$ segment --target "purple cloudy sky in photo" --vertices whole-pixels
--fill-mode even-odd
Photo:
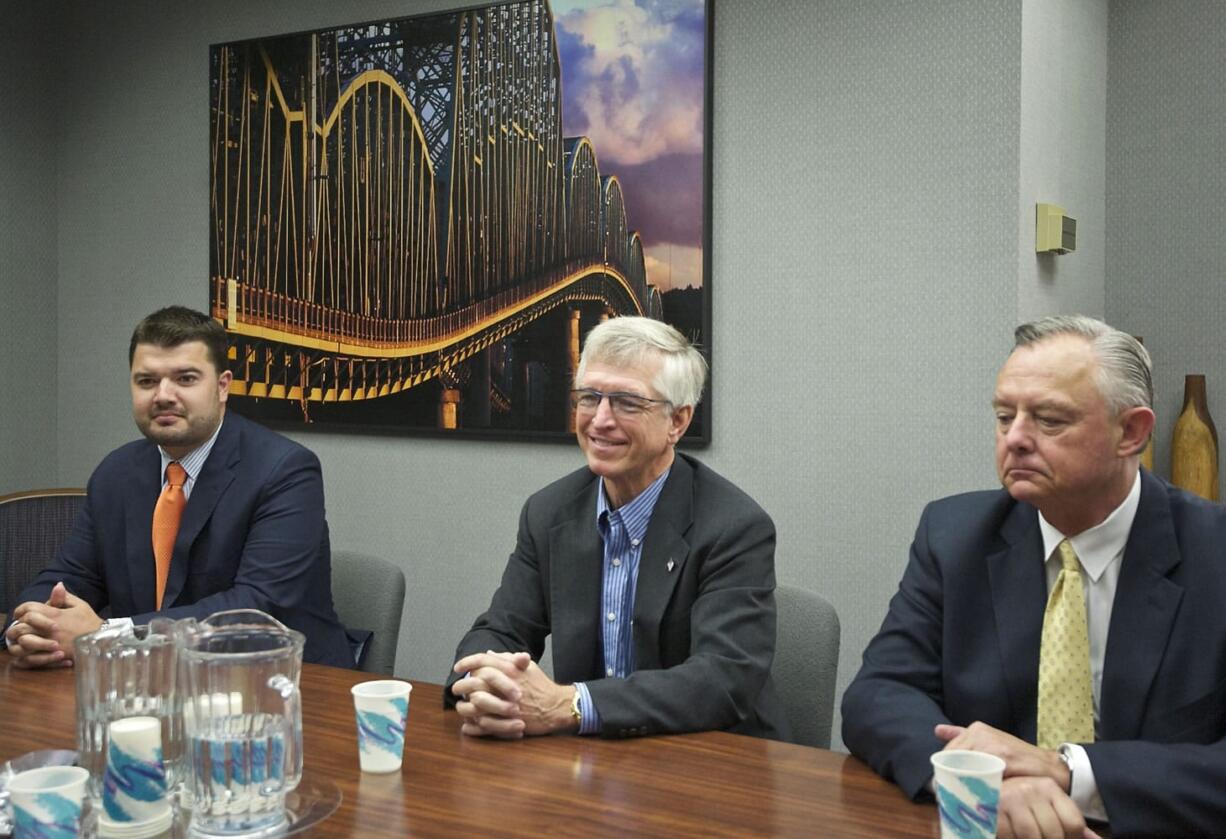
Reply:
[[[562,66],[564,136],[587,135],[593,143],[602,177],[615,173],[622,185],[630,228],[639,230],[644,243],[649,281],[664,290],[702,285],[702,189],[704,1],[700,0],[556,0],[552,2]]]

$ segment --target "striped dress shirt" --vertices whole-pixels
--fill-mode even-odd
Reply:
[[[225,417],[220,423],[209,440],[177,461],[187,474],[183,488],[185,500],[189,500],[195,482],[217,439]],[[160,445],[158,448],[161,461],[160,483],[163,490],[166,485],[166,469],[169,464],[176,461]]]
[[[616,510],[610,507],[602,479],[597,494],[596,522],[603,544],[602,592],[602,646],[606,678],[624,678],[633,672],[633,621],[635,594],[642,545],[654,508],[669,474],[669,469],[631,501]],[[581,715],[579,734],[592,734],[600,731],[600,716],[584,683],[579,682],[574,684],[579,695],[579,707]]]

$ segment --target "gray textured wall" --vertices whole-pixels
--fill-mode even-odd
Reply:
[[[0,35],[0,175],[0,347],[0,493],[51,485],[57,481],[56,398],[57,387],[55,137],[54,63],[46,47],[45,12],[31,2],[5,5]]]
[[[1226,71],[1220,58],[1226,54],[1226,4],[1208,0],[1155,3],[1112,0],[1110,12],[1107,129],[1107,271],[1110,281],[1105,316],[1115,324],[1143,336],[1154,360],[1157,415],[1155,465],[1158,472],[1169,477],[1171,435],[1182,405],[1184,376],[1190,373],[1206,374],[1210,410],[1222,432],[1226,432],[1226,240],[1226,166],[1223,143],[1226,133]]]
[[[1106,210],[1105,205],[1108,0],[1025,0],[1022,7],[1018,277],[1018,321],[1024,321],[1051,314],[1074,312],[1100,317],[1104,316]],[[1057,203],[1078,221],[1078,245],[1073,255],[1035,254],[1035,203]]]
[[[1020,10],[1015,2],[773,3],[769,15],[755,2],[718,3],[715,46],[714,226],[716,440],[708,459],[748,489],[773,515],[779,530],[778,577],[817,590],[835,603],[844,623],[839,692],[857,669],[862,649],[878,626],[903,569],[913,529],[924,501],[955,491],[993,485],[989,398],[996,365],[1005,354],[1015,318]]]
[[[848,682],[901,574],[911,534],[924,501],[951,492],[993,485],[989,391],[1020,309],[1047,306],[1023,215],[1033,218],[1031,190],[1093,191],[1064,168],[1050,180],[1042,150],[1054,145],[1033,108],[1045,77],[1030,75],[1023,62],[1050,60],[1045,26],[1082,27],[1066,49],[1094,48],[1071,69],[1091,73],[1077,98],[1101,83],[1101,40],[1092,29],[1102,2],[1081,13],[1061,12],[1048,1],[962,0],[907,2],[718,0],[716,12],[714,146],[715,441],[702,457],[754,495],[773,515],[779,530],[778,577],[820,591],[838,606],[844,625],[841,683]],[[35,438],[55,454],[28,483],[82,483],[105,451],[134,436],[126,391],[125,341],[136,318],[165,303],[205,304],[207,263],[207,48],[209,43],[444,8],[455,2],[245,2],[212,0],[196,3],[59,4],[56,34],[63,79],[55,88],[59,155],[32,163],[41,184],[54,183],[59,235],[56,258],[39,267],[43,282],[59,281],[57,319],[32,331],[57,356],[56,427],[43,424]],[[528,492],[582,462],[567,445],[295,434],[322,457],[335,544],[390,556],[404,565],[409,581],[398,673],[415,678],[441,679],[458,635],[489,598],[512,542],[519,505]],[[1102,273],[1088,244],[1059,270],[1087,278],[1058,286],[1101,301]],[[1092,161],[1094,116],[1070,107],[1057,121]],[[0,78],[17,69],[8,53],[0,54]],[[3,198],[6,219],[16,199]],[[35,155],[32,139],[18,153]]]

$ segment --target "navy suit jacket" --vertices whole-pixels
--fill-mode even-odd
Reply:
[[[160,613],[155,611],[155,568],[151,538],[153,509],[161,491],[160,456],[155,443],[142,439],[120,447],[105,458],[90,478],[85,505],[55,559],[22,593],[17,602],[46,601],[55,582],[63,580],[69,591],[87,601],[95,610],[145,623],[156,614],[167,618],[205,617],[217,611],[246,608],[263,610],[306,636],[305,661],[352,668],[354,659],[331,599],[330,555],[321,470],[317,457],[305,448],[228,410],[218,437],[195,482],[180,523]]]
[[[517,543],[490,606],[459,643],[455,659],[484,650],[527,651],[537,661],[550,634],[555,678],[561,685],[583,680],[601,717],[602,736],[617,737],[714,729],[785,739],[790,731],[770,674],[776,634],[774,559],[775,531],[769,516],[741,490],[696,460],[678,454],[655,506],[644,538],[634,602],[633,635],[635,671],[624,679],[604,677],[601,622],[603,548],[596,520],[597,477],[585,467],[559,480],[527,499],[521,516]],[[449,688],[459,677],[451,673],[444,696],[447,705],[455,704]]]
[[[850,750],[913,797],[922,794],[932,773],[928,757],[943,746],[932,732],[937,722],[967,725],[978,720],[1035,743],[1039,649],[1047,593],[1042,540],[1036,510],[1001,490],[956,496],[929,504],[920,520],[905,573],[879,633],[867,647],[861,669],[842,699],[843,739]],[[1220,835],[1226,823],[1226,525],[1226,507],[1204,501],[1142,470],[1139,507],[1125,548],[1108,633],[1100,697],[1099,742],[1085,745],[1114,835]]]

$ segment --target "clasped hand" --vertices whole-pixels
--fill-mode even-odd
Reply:
[[[1068,768],[1055,752],[1041,748],[980,722],[975,722],[969,727],[941,724],[935,727],[935,735],[945,743],[944,749],[964,749],[994,754],[1006,763],[998,812],[998,837],[1006,839],[1099,839],[1098,834],[1088,828],[1078,807],[1069,795],[1071,779]]]
[[[87,602],[69,593],[62,581],[54,586],[46,603],[30,601],[18,605],[13,612],[14,623],[4,632],[9,651],[15,657],[14,666],[24,669],[72,666],[72,642],[77,636],[95,631],[101,626],[102,621]]]
[[[512,739],[530,735],[545,734],[576,727],[569,711],[575,688],[571,685],[561,686],[552,681],[526,652],[511,653],[489,651],[466,656],[455,663],[453,672],[467,674],[453,684],[451,690],[458,699],[456,710],[464,720],[461,730],[463,734],[471,736],[489,736]]]

